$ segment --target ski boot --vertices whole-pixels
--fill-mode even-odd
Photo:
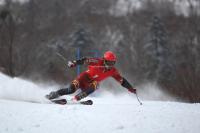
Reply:
[[[56,90],[55,92],[51,92],[47,95],[45,97],[50,100],[53,99],[58,98],[60,96]]]

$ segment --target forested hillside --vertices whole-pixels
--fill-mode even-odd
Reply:
[[[68,84],[76,75],[76,69],[68,69],[65,62],[59,57],[57,53],[61,54],[68,60],[72,60],[77,58],[77,49],[80,49],[81,56],[97,56],[101,57],[105,51],[110,50],[116,53],[118,57],[117,66],[123,75],[124,75],[136,86],[140,85],[146,82],[157,82],[165,91],[169,92],[179,99],[184,99],[189,102],[200,102],[200,24],[200,0],[132,0],[40,0],[0,0],[0,71],[12,77],[21,77],[31,79],[35,81],[43,81],[47,82],[52,81],[62,84]],[[83,66],[80,70],[84,70]]]

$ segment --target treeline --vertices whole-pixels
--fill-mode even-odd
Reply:
[[[13,77],[23,77],[35,80],[54,81],[62,84],[69,82],[76,76],[76,69],[71,70],[67,69],[66,64],[56,53],[62,54],[67,60],[71,60],[77,58],[77,49],[80,49],[80,56],[101,56],[107,50],[111,50],[117,53],[118,57],[118,61],[117,66],[123,74],[135,84],[133,85],[138,85],[148,81],[156,81],[165,89],[179,98],[184,99],[190,102],[199,102],[200,100],[200,45],[200,19],[199,12],[200,2],[196,1],[196,5],[194,5],[188,0],[190,4],[189,16],[177,15],[174,6],[175,1],[158,1],[152,0],[143,1],[141,8],[128,13],[123,16],[115,16],[110,13],[110,8],[116,4],[116,0],[96,0],[90,1],[68,0],[31,0],[23,4],[6,0],[6,4],[0,6],[0,71],[1,71]]]

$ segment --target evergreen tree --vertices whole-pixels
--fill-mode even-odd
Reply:
[[[153,18],[153,22],[151,25],[150,30],[147,36],[147,42],[144,46],[145,55],[146,59],[146,65],[145,63],[146,69],[145,67],[147,79],[156,80],[157,80],[160,82],[165,82],[166,80],[170,80],[171,78],[172,67],[170,61],[170,52],[168,48],[167,41],[167,34],[163,24],[162,23],[160,19],[161,18],[155,17]]]
[[[79,31],[78,29],[73,35],[72,33],[71,40],[72,38],[71,45],[71,46],[76,48],[79,49],[80,53],[80,56],[87,56],[89,55],[89,51],[93,49],[91,48],[94,43],[93,44],[93,40],[91,36],[90,35],[89,31],[86,31],[85,28],[81,27],[80,29],[79,27]]]

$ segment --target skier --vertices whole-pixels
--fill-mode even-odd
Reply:
[[[74,80],[73,80],[68,88],[64,88],[57,91],[50,92],[50,94],[46,95],[47,98],[51,100],[52,99],[58,98],[60,96],[74,93],[76,90],[81,89],[81,92],[75,96],[70,100],[74,101],[78,101],[86,97],[90,94],[94,92],[98,87],[99,83],[103,80],[109,77],[112,77],[130,92],[136,94],[136,89],[134,89],[130,83],[123,77],[120,75],[118,71],[114,66],[116,62],[116,56],[113,52],[109,51],[105,52],[103,57],[101,58],[83,58],[78,60],[70,61],[68,63],[68,67],[72,68],[76,66],[76,65],[80,65],[87,64],[89,69],[83,72]]]

